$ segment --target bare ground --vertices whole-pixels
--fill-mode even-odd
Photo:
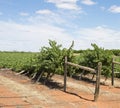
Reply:
[[[46,86],[41,83],[36,84],[32,82],[29,78],[21,75],[17,75],[17,74],[9,70],[3,70],[0,70],[0,108],[120,108],[120,81],[118,80],[115,81],[115,87],[108,86],[110,85],[110,80],[108,80],[106,81],[106,85],[101,85],[100,95],[98,100],[97,102],[93,102],[94,96],[94,90],[95,86],[94,82],[89,83],[86,81],[76,80],[71,78],[67,78],[67,93],[63,92],[63,76],[55,75],[52,79],[52,81],[47,83]],[[103,81],[103,79],[101,79],[101,84]]]

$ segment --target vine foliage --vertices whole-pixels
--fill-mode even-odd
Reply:
[[[91,45],[93,48],[93,50],[91,50],[89,49],[83,52],[83,58],[81,62],[79,63],[89,67],[93,68],[97,68],[97,66],[98,62],[102,62],[102,73],[106,78],[110,77],[111,73],[111,66],[113,53],[110,51],[108,51],[103,48],[98,47],[96,44],[91,44]]]
[[[64,57],[67,56],[69,61],[73,62],[74,61],[73,50],[74,42],[72,42],[72,45],[68,48],[70,49],[62,48],[62,45],[58,45],[56,41],[49,40],[49,47],[42,47],[40,51],[35,57],[32,61],[30,65],[26,69],[26,71],[31,70],[33,70],[31,71],[33,72],[29,71],[29,76],[32,77],[33,80],[38,81],[42,79],[46,79],[44,80],[46,81],[52,77],[55,73],[58,74],[63,74],[64,72]],[[69,70],[69,74],[71,70],[72,70],[72,68],[69,68],[70,71]]]

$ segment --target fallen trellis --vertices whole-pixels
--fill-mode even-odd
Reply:
[[[68,65],[80,68],[81,69],[95,73],[96,73],[96,83],[94,97],[94,101],[98,101],[97,100],[99,96],[100,84],[100,77],[101,73],[102,63],[100,62],[98,63],[98,67],[96,71],[95,69],[83,66],[69,62],[67,61],[67,57],[65,57],[65,61],[64,70],[64,92],[66,92],[66,88],[67,78],[67,65]]]
[[[115,64],[120,65],[120,62],[118,62],[114,61],[114,57],[112,60],[112,79],[111,77],[112,81],[111,79],[111,85],[114,86],[114,74],[119,73],[120,73],[120,72],[114,72],[114,70],[115,66],[114,68]]]

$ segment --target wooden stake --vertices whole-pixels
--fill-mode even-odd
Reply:
[[[98,101],[97,100],[99,96],[100,86],[100,77],[101,73],[102,63],[100,61],[98,64],[98,69],[96,73],[96,84],[94,97],[94,101]]]
[[[112,60],[112,76],[111,85],[114,86],[114,57]]]
[[[64,68],[64,92],[66,92],[66,86],[67,74],[67,56],[65,57]]]

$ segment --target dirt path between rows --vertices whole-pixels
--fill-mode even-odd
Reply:
[[[101,85],[100,96],[97,102],[93,102],[94,96],[94,87],[95,87],[94,83],[87,83],[89,82],[74,80],[76,79],[67,78],[67,93],[63,92],[63,77],[58,75],[56,75],[52,78],[54,82],[48,83],[47,86],[44,85],[40,83],[39,84],[35,84],[27,77],[21,75],[17,75],[16,73],[9,70],[0,70],[0,108],[120,108],[120,93],[119,80],[116,84],[117,87],[113,87]],[[108,80],[107,85],[110,83]]]

